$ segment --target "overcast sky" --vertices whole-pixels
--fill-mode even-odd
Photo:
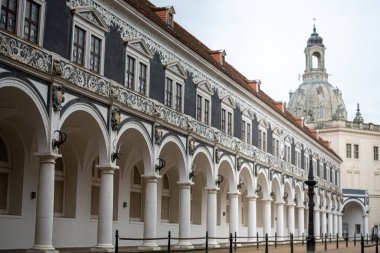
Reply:
[[[356,112],[356,104],[360,103],[361,112],[365,122],[371,122],[380,124],[380,0],[320,0],[316,1],[306,0],[173,0],[150,0],[157,6],[174,6],[176,12],[174,19],[188,31],[213,50],[223,49],[227,52],[226,60],[249,79],[260,79],[262,83],[261,88],[275,100],[288,102],[290,90],[295,91],[302,81],[302,77],[305,67],[304,49],[313,27],[313,18],[316,18],[317,31],[324,40],[326,48],[326,69],[329,74],[329,82],[335,87],[341,89],[348,114],[348,119],[352,121]]]

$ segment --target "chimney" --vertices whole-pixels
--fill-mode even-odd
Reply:
[[[261,92],[260,91],[261,80],[257,79],[258,80],[250,80],[248,81],[248,85],[251,89],[257,93]]]
[[[170,27],[173,28],[174,22],[174,17],[175,11],[172,5],[168,7],[157,7],[153,8],[153,11],[157,14],[160,19]]]
[[[309,131],[314,138],[318,140],[319,139],[319,135],[318,130],[313,129],[309,129]]]
[[[285,102],[279,101],[275,101],[274,104],[277,109],[284,113],[285,109]]]
[[[331,149],[331,141],[329,140],[325,140],[321,138],[322,143],[326,148]]]
[[[214,51],[209,51],[210,56],[216,61],[220,64],[223,65],[225,61],[225,58],[226,54],[225,50],[218,50]]]

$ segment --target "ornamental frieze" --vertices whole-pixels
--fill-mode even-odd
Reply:
[[[39,70],[46,73],[50,73],[52,66],[52,57],[47,53],[39,49],[21,41],[0,32],[0,54],[10,58],[14,60],[30,66]]]
[[[148,115],[153,116],[155,110],[155,106],[153,101],[150,100],[145,97],[135,93],[125,88],[123,88],[119,87],[119,90],[118,95],[119,93],[118,101],[126,105],[131,108]]]

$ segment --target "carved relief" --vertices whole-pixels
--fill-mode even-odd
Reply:
[[[163,129],[159,126],[155,126],[155,142],[157,145],[161,145],[161,144],[163,137]]]
[[[219,148],[216,148],[215,151],[215,162],[218,163],[220,162],[221,154],[221,152]]]
[[[117,130],[118,130],[120,126],[121,118],[120,112],[118,108],[114,108],[112,109],[111,120],[111,125],[112,129],[116,131]]]
[[[59,85],[55,85],[53,86],[52,99],[52,104],[54,111],[60,111],[62,107],[62,104],[65,100],[64,95],[65,91],[64,87],[63,87]]]
[[[189,147],[188,145],[189,150],[189,154],[192,155],[194,154],[195,148],[195,139],[192,137],[190,137],[189,140],[189,145],[188,143]]]

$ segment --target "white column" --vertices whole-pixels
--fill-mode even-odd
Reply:
[[[304,207],[302,206],[298,206],[298,230],[299,236],[302,236],[304,233]]]
[[[264,205],[264,235],[263,235],[264,237],[267,232],[268,236],[271,236],[271,201],[273,200],[269,199],[263,199]]]
[[[281,237],[282,236],[284,236],[284,204],[281,200],[281,202],[277,202],[276,205],[277,224],[277,235]]]
[[[333,219],[332,215],[333,216],[331,212],[329,212],[328,215],[328,237],[330,237],[330,234],[333,235]]]
[[[95,250],[106,251],[113,251],[114,247],[112,244],[113,235],[112,234],[113,210],[114,174],[114,170],[118,168],[110,165],[111,166],[97,166],[101,174],[100,179],[100,184],[99,207],[98,220],[97,241],[97,245],[95,246]]]
[[[178,248],[185,248],[190,249],[194,248],[194,247],[187,238],[191,237],[190,236],[190,222],[191,202],[190,195],[191,183],[187,182],[183,183],[179,182],[180,190],[180,195],[179,216],[179,238],[185,238],[180,240],[179,240],[177,245],[175,246]]]
[[[288,204],[288,225],[289,235],[291,232],[294,236],[295,224],[295,204],[291,203],[293,204]]]
[[[343,236],[342,225],[342,213],[339,213],[338,218],[338,229],[339,237],[342,237]]]
[[[145,181],[145,192],[144,223],[144,238],[156,238],[157,211],[157,187],[158,179],[161,177],[157,175],[152,175],[148,176],[142,176]],[[157,245],[156,240],[144,240],[143,244],[137,248],[140,250],[160,250],[160,247]]]
[[[216,233],[217,213],[217,192],[218,188],[207,188],[208,192],[207,214],[207,226],[208,236],[211,237],[216,237]],[[219,245],[216,240],[217,239],[210,238],[209,241],[209,247],[219,247]]]
[[[39,158],[40,165],[38,187],[36,218],[35,231],[35,240],[34,245],[30,251],[31,252],[51,252],[56,251],[52,245],[53,227],[54,203],[54,191],[55,169],[55,162],[56,158],[60,157],[61,155],[54,153],[48,154],[36,154]]]
[[[334,213],[333,216],[333,227],[334,235],[336,238],[336,236],[338,232],[338,217],[337,213]]]
[[[249,241],[253,241],[255,240],[254,236],[255,237],[257,232],[256,225],[256,196],[247,196],[248,204],[248,237],[251,237],[247,240]]]
[[[238,232],[238,199],[239,193],[237,192],[233,192],[235,193],[229,193],[230,209],[230,215],[229,232],[234,236],[235,231],[237,234]]]
[[[314,235],[317,240],[320,236],[320,210],[315,209],[314,214]]]
[[[321,229],[322,229],[321,231],[323,236],[325,236],[326,233],[327,235],[327,231],[326,227],[327,229],[326,213],[327,212],[321,211],[321,225],[322,223]]]
[[[364,226],[363,235],[366,239],[366,237],[368,233],[368,214],[364,215]]]

